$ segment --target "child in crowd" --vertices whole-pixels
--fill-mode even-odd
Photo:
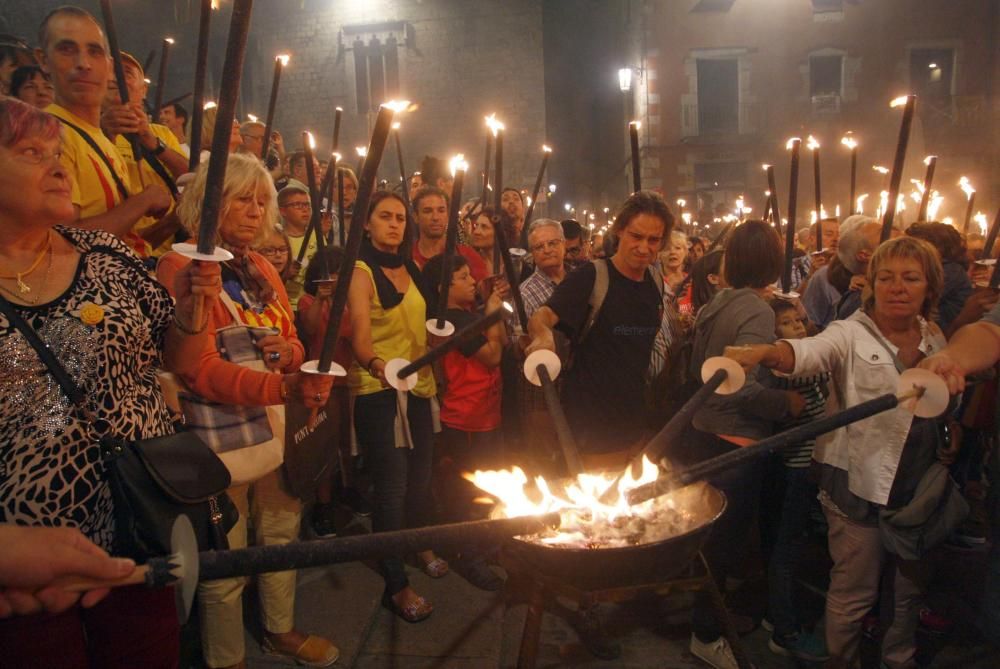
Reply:
[[[810,512],[816,500],[817,487],[810,477],[810,466],[815,440],[810,440],[781,451],[769,473],[772,485],[766,486],[768,493],[762,503],[762,534],[769,535],[771,547],[768,569],[769,598],[768,603],[768,620],[774,625],[769,647],[776,654],[812,661],[822,661],[828,657],[823,636],[803,631],[794,601],[795,571],[801,555],[803,537],[810,521]],[[800,416],[789,420],[780,426],[781,431],[815,420],[824,414],[826,385],[830,375],[825,372],[819,375],[790,378],[777,377],[777,388],[799,392],[806,404]],[[778,339],[801,339],[807,336],[806,322],[793,302],[774,298],[770,303],[775,315],[775,334]]]
[[[454,522],[484,518],[483,507],[473,501],[482,494],[461,475],[475,470],[497,469],[503,466],[503,438],[501,428],[501,397],[502,387],[500,365],[502,352],[508,341],[502,320],[471,341],[446,355],[438,372],[442,430],[438,443],[441,479],[439,488],[448,522]],[[460,329],[482,316],[476,312],[477,290],[466,259],[456,253],[449,268],[452,276],[447,298],[446,319]],[[485,555],[463,555],[453,567],[473,585],[486,590],[498,590],[503,582],[486,564]],[[436,291],[444,260],[443,254],[429,260],[423,271],[426,283]],[[501,293],[495,289],[486,301],[485,311],[489,313],[501,307]],[[438,294],[433,301],[437,305],[441,299]],[[438,312],[431,310],[429,316]]]

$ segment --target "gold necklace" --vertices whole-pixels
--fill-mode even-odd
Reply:
[[[18,294],[26,291],[20,291],[17,293],[1,285],[0,290],[16,298],[25,302],[30,305],[34,305],[38,303],[47,284],[52,264],[54,252],[48,254],[49,260],[41,282],[39,285],[39,290],[33,299],[28,299],[22,294]],[[51,245],[49,249],[51,252]]]
[[[9,280],[15,280],[19,293],[23,295],[31,292],[31,287],[22,279],[34,272],[48,254],[51,249],[51,229],[46,237],[46,241],[38,256],[27,270],[10,275],[4,275],[0,274],[0,279]],[[10,290],[6,291],[13,294]]]

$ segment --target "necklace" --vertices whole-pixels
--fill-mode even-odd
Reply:
[[[51,249],[51,230],[46,237],[45,244],[32,264],[27,270],[10,275],[0,275],[0,279],[10,280],[12,279],[16,280],[18,291],[21,295],[30,293],[32,289],[23,279],[35,271],[48,254]],[[7,292],[12,293],[8,290]]]
[[[33,299],[28,299],[22,294],[30,291],[30,287],[28,291],[21,291],[19,285],[19,292],[17,293],[1,285],[0,290],[16,298],[25,302],[30,305],[34,305],[38,303],[47,284],[52,264],[54,254],[48,253],[48,262],[41,282],[38,287],[38,292]],[[51,245],[48,250],[51,251]]]

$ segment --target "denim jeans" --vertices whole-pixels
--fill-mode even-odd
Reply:
[[[407,415],[414,448],[396,448],[394,426],[397,410],[396,390],[387,391],[356,397],[354,411],[355,428],[359,444],[363,448],[369,463],[374,486],[373,530],[377,532],[424,526],[431,522],[431,479],[433,455],[433,429],[430,400],[409,394],[407,398]],[[402,557],[394,556],[379,561],[388,594],[394,595],[409,585]]]
[[[800,626],[794,602],[794,576],[801,554],[804,534],[810,522],[809,515],[817,494],[817,487],[810,478],[809,468],[793,468],[782,466],[784,492],[781,505],[770,518],[776,525],[776,530],[768,567],[768,583],[769,589],[768,610],[769,618],[774,625],[776,637],[790,636],[800,630]]]

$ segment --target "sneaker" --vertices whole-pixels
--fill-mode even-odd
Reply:
[[[739,669],[736,659],[728,642],[723,636],[712,642],[706,643],[699,640],[696,635],[692,634],[690,645],[690,652],[695,656],[716,669]]]
[[[792,635],[782,636],[772,634],[768,642],[769,649],[775,654],[814,662],[825,661],[830,657],[826,647],[825,640],[813,633],[804,633],[800,632]]]
[[[336,536],[337,532],[335,521],[334,506],[331,504],[316,504],[314,507],[311,520],[311,527],[314,534],[318,537],[328,538]]]
[[[919,621],[922,628],[927,631],[934,634],[944,634],[951,630],[954,625],[953,621],[941,614],[934,611],[928,607],[922,607],[919,612]]]

